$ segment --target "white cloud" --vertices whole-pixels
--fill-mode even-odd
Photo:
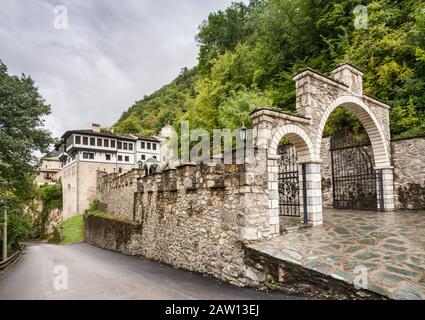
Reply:
[[[47,118],[46,125],[57,136],[61,135],[65,130],[90,127],[91,122],[99,122],[104,126],[111,126],[127,108],[135,101],[159,88],[173,79],[184,66],[190,67],[196,64],[197,50],[194,38],[199,24],[208,16],[209,12],[226,8],[232,0],[130,0],[118,1],[96,0],[91,1],[79,0],[45,1],[37,0],[2,0],[0,15],[0,58],[8,67],[10,73],[18,74],[23,73],[30,75],[35,81],[43,96],[52,106],[52,115]],[[58,30],[53,27],[54,16],[53,9],[57,5],[65,5],[68,10],[69,29],[65,30]]]

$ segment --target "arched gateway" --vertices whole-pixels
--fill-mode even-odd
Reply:
[[[307,69],[300,70],[293,78],[296,85],[296,104],[297,114],[286,113],[278,110],[265,108],[255,110],[251,115],[254,126],[254,144],[260,149],[266,149],[268,174],[269,206],[270,224],[276,224],[280,213],[282,213],[282,202],[279,196],[282,175],[281,168],[282,164],[281,157],[278,153],[283,138],[296,148],[297,160],[300,170],[299,185],[302,190],[299,203],[299,210],[309,223],[316,225],[322,224],[322,207],[321,164],[320,151],[325,125],[332,111],[338,107],[343,107],[353,112],[359,119],[367,132],[372,146],[374,170],[379,173],[379,180],[380,196],[377,200],[377,208],[381,211],[389,211],[394,209],[393,169],[391,165],[390,150],[389,106],[368,95],[363,94],[362,78],[364,74],[350,64],[343,64],[332,70],[332,77],[328,77],[313,70]]]

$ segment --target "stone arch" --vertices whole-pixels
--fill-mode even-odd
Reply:
[[[280,127],[276,130],[271,140],[269,150],[267,163],[268,179],[269,203],[269,215],[271,225],[277,226],[277,230],[275,232],[279,233],[279,187],[278,183],[279,167],[278,162],[279,156],[277,152],[280,141],[284,138],[288,138],[290,142],[294,145],[297,153],[299,162],[312,162],[315,158],[313,144],[309,136],[302,127],[295,124],[288,124]]]
[[[289,125],[284,125],[277,129],[273,136],[269,151],[270,155],[273,157],[277,156],[277,150],[280,142],[283,138],[287,137],[295,147],[300,162],[308,162],[316,159],[314,151],[313,144],[309,136],[304,129],[297,125],[293,124],[287,124]]]
[[[376,167],[386,167],[390,166],[390,158],[389,153],[384,135],[374,113],[372,111],[361,99],[355,96],[341,96],[333,101],[324,111],[321,116],[318,128],[316,132],[315,151],[316,156],[320,157],[320,150],[322,139],[324,129],[330,115],[337,107],[343,107],[353,112],[358,118],[364,127],[368,135],[372,145]]]

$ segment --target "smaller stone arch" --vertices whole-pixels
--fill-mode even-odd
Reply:
[[[284,125],[277,129],[273,136],[269,151],[272,157],[276,157],[279,144],[283,138],[288,138],[289,141],[294,145],[298,155],[299,162],[309,162],[317,158],[316,157],[314,149],[313,144],[309,136],[304,129],[297,125],[293,124],[287,124],[289,125]]]
[[[309,136],[303,128],[295,124],[287,124],[278,128],[275,132],[270,143],[267,163],[268,177],[269,203],[270,225],[275,226],[275,232],[278,233],[279,227],[279,214],[280,216],[279,207],[279,163],[278,165],[279,156],[277,152],[280,141],[284,138],[287,138],[295,147],[298,157],[298,163],[310,163],[315,162],[316,157],[314,153],[314,146]]]

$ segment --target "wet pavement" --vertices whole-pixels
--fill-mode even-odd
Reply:
[[[297,300],[306,298],[277,292],[273,293],[260,292],[253,289],[235,287],[229,284],[223,283],[213,278],[180,269],[176,269],[163,264],[138,257],[127,256],[117,253],[105,250],[83,243],[62,246],[39,243],[33,243],[27,245],[23,256],[10,269],[0,273],[0,300],[8,299],[72,299],[94,300],[103,299],[144,299],[151,300],[176,299],[191,300],[195,299],[210,300],[271,300]]]
[[[327,209],[324,214],[324,225],[310,228],[302,228],[274,239],[249,245],[253,249],[285,261],[290,262],[352,284],[356,283],[369,290],[386,296],[393,299],[425,299],[425,212],[393,212],[383,213],[359,211],[344,211]]]

